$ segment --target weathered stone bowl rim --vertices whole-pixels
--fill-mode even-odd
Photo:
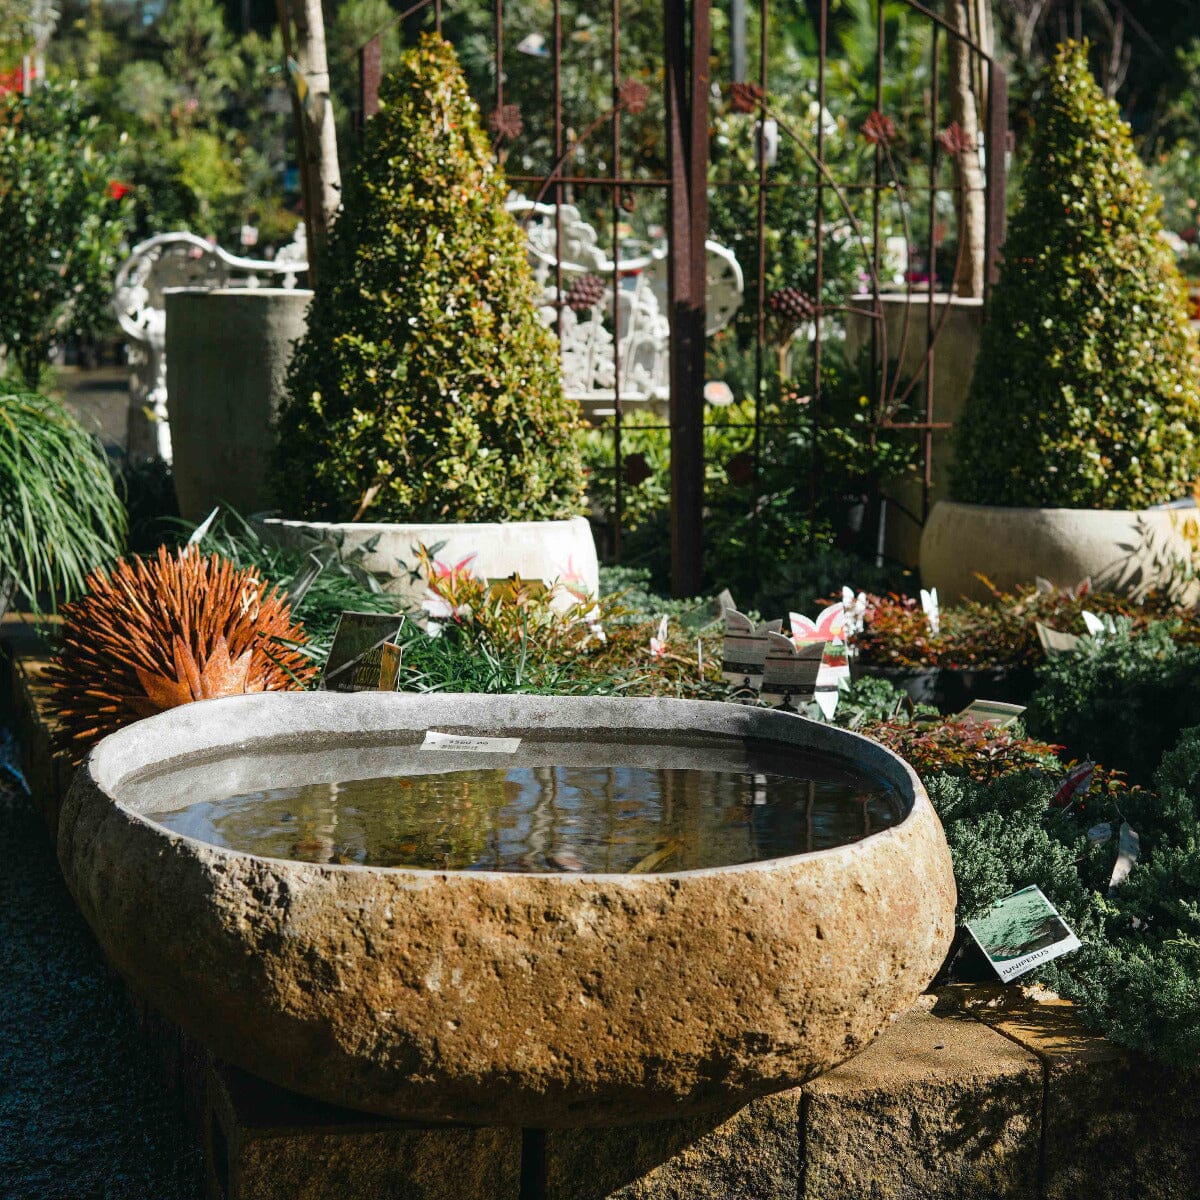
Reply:
[[[933,806],[912,766],[888,748],[859,733],[814,721],[793,713],[725,702],[653,697],[558,696],[526,694],[362,692],[348,695],[328,692],[269,692],[192,702],[139,721],[103,739],[91,751],[84,765],[92,784],[121,812],[172,843],[199,847],[223,859],[287,864],[290,868],[327,874],[381,874],[446,880],[455,877],[494,881],[534,877],[552,886],[573,887],[586,882],[622,882],[634,886],[647,881],[690,880],[748,872],[773,872],[837,858],[852,860],[883,838],[895,839]],[[689,723],[688,731],[776,741],[770,732],[753,730],[757,725],[788,729],[799,721],[814,736],[808,741],[780,740],[778,744],[825,752],[854,765],[865,766],[848,751],[855,742],[866,751],[870,770],[894,788],[908,810],[898,823],[844,845],[739,863],[648,874],[624,872],[522,872],[366,865],[355,863],[313,863],[237,850],[172,830],[118,796],[121,786],[130,776],[153,766],[180,764],[205,751],[253,752],[287,739],[288,733],[216,742],[173,756],[154,755],[114,778],[101,778],[113,766],[107,761],[147,738],[157,747],[169,743],[172,729],[204,712],[209,726],[218,706],[223,714],[236,708],[295,707],[297,712],[331,710],[346,713],[412,712],[421,719],[411,724],[381,723],[364,732],[384,734],[390,731],[454,727],[477,728],[486,721],[494,733],[518,731],[515,719],[487,721],[483,711],[475,722],[458,719],[473,709],[534,709],[552,700],[557,714],[586,711],[595,705],[618,714],[660,708],[720,723],[721,716],[746,728],[713,728],[699,720]],[[639,727],[581,720],[560,726],[564,733],[589,728],[635,730]],[[295,735],[313,730],[312,723],[293,725]],[[825,741],[842,744],[846,749],[827,749]],[[440,708],[447,709],[443,720],[436,719]],[[349,732],[325,727],[323,733]]]

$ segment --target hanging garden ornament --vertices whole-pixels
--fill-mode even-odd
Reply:
[[[243,569],[218,555],[204,557],[194,545],[175,553],[161,546],[156,557],[119,560],[110,575],[98,570],[87,579],[87,595],[63,607],[62,650],[47,672],[60,731],[56,741],[76,762],[103,737],[139,719],[196,700],[267,691],[300,689],[315,675],[315,664],[300,649],[306,640],[302,625],[292,622],[289,605],[278,589],[267,585],[253,568]]]
[[[936,135],[936,139],[946,153],[953,157],[957,157],[970,149],[970,142],[965,132],[957,121],[953,121],[949,126]]]
[[[797,326],[814,318],[819,307],[815,299],[797,287],[788,286],[772,292],[767,299],[767,306],[771,313],[785,323],[790,323],[793,329]]]
[[[752,82],[738,81],[731,85],[729,95],[730,106],[734,112],[745,114],[754,113],[761,107],[764,101],[764,91],[760,85]]]
[[[586,312],[600,303],[604,298],[606,287],[605,281],[591,272],[574,277],[564,295],[564,305],[576,312]]]
[[[627,113],[636,115],[645,110],[651,92],[646,84],[634,79],[626,79],[619,84],[618,95],[618,106]]]
[[[488,123],[490,131],[499,139],[512,140],[520,136],[523,131],[523,119],[518,104],[505,104],[496,108],[489,116]]]
[[[869,143],[886,147],[894,141],[896,136],[896,127],[892,119],[888,117],[878,110],[873,110],[866,119],[861,129],[862,135]]]

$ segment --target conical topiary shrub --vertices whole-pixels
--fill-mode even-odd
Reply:
[[[983,332],[971,391],[956,431],[952,494],[959,501],[1007,506],[1136,509],[1184,495],[1200,470],[1200,359],[1188,325],[1183,288],[1157,218],[1160,201],[1151,190],[1114,102],[1105,99],[1088,70],[1085,47],[1062,46],[1046,77],[1029,150],[1022,207],[1014,216],[1004,249],[1004,262]]]
[[[439,37],[425,36],[381,87],[381,111],[367,124],[361,155],[345,182],[344,204],[320,270],[305,338],[299,343],[288,372],[289,395],[278,417],[277,493],[289,515],[331,520],[446,521],[558,518],[575,515],[582,500],[582,472],[573,434],[579,420],[576,404],[563,396],[556,338],[538,318],[524,235],[505,207],[506,183],[492,156],[452,48]]]

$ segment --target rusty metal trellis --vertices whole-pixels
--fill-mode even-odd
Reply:
[[[976,79],[985,80],[986,114],[981,150],[984,164],[986,280],[993,283],[1004,234],[1007,92],[1004,71],[982,45],[981,31],[958,28],[916,0],[900,0],[905,14],[928,27],[927,185],[906,181],[907,196],[926,190],[925,352],[920,367],[901,392],[899,372],[892,376],[881,292],[883,209],[902,189],[887,130],[894,125],[886,110],[888,24],[895,21],[896,5],[874,0],[874,107],[861,132],[874,146],[869,179],[838,179],[827,157],[825,112],[830,93],[830,0],[806,0],[816,48],[816,131],[810,143],[773,101],[769,64],[773,23],[772,0],[733,0],[729,53],[713,45],[710,0],[661,0],[662,45],[655,48],[662,89],[662,140],[650,152],[628,145],[625,120],[646,106],[646,87],[623,69],[627,48],[622,36],[624,20],[647,10],[635,0],[610,0],[583,15],[606,35],[608,105],[585,115],[582,132],[569,127],[563,77],[567,40],[578,38],[580,29],[564,29],[563,0],[549,0],[543,55],[551,74],[550,95],[515,95],[508,82],[506,0],[492,0],[490,22],[492,96],[478,96],[513,186],[553,207],[557,248],[554,279],[560,330],[565,302],[562,254],[564,204],[582,195],[607,194],[591,207],[608,221],[612,329],[618,331],[622,276],[622,217],[650,196],[666,207],[667,301],[670,330],[668,424],[670,450],[671,586],[676,595],[696,594],[703,582],[705,445],[706,263],[710,195],[728,187],[754,187],[756,272],[745,288],[753,313],[756,400],[764,395],[769,295],[767,286],[768,198],[776,187],[808,188],[813,193],[814,305],[810,330],[813,421],[822,420],[823,379],[833,307],[825,305],[827,206],[840,207],[842,229],[851,228],[868,280],[869,306],[857,305],[871,321],[871,360],[880,381],[872,403],[877,430],[909,431],[919,439],[923,469],[918,521],[926,516],[932,479],[935,421],[933,351],[950,306],[937,319],[937,199],[951,190],[937,181],[948,154],[978,151],[954,142],[952,128],[937,134],[945,101],[941,63],[951,38],[965,47]],[[710,138],[715,105],[730,104],[757,117],[757,167],[753,181],[710,178]],[[626,399],[621,396],[620,337],[613,337],[614,397],[610,426],[613,449],[611,556],[620,558],[626,483]],[[812,177],[783,184],[771,178],[765,146],[768,120],[802,146]],[[707,428],[748,428],[751,448],[751,514],[758,511],[771,426],[756,402],[752,427],[710,419]],[[544,109],[550,100],[549,159],[535,172],[512,160],[530,116]],[[469,1],[416,0],[397,20],[429,21],[453,40]],[[379,71],[377,41],[361,54],[361,110],[374,112]],[[807,485],[810,508],[815,505],[823,483],[815,438]],[[914,247],[909,221],[919,207],[901,199],[906,256]],[[744,21],[757,22],[757,63],[749,64]],[[910,323],[906,312],[898,361],[902,361]],[[908,281],[902,291],[909,303],[921,293]],[[714,61],[724,77],[709,78]]]

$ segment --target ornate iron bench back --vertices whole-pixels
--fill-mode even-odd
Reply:
[[[664,409],[669,396],[669,330],[667,291],[667,246],[659,241],[643,253],[613,262],[600,246],[597,233],[574,206],[536,203],[514,194],[507,207],[525,228],[535,278],[541,290],[537,301],[543,322],[558,332],[561,344],[564,389],[580,403],[588,417],[603,417],[613,412],[618,395],[623,406]],[[728,325],[741,303],[744,287],[742,271],[731,251],[716,242],[707,241],[707,333],[711,335]],[[619,280],[614,320],[613,275]],[[558,288],[560,270],[562,283],[561,306]]]

